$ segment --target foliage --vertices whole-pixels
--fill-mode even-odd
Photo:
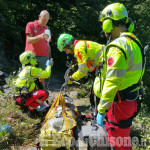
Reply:
[[[16,104],[15,106],[15,102],[13,99],[12,94],[14,91],[13,85],[12,83],[14,75],[10,75],[9,78],[6,79],[6,81],[10,88],[10,92],[11,93],[7,94],[1,92],[0,105],[0,123],[9,125],[13,128],[13,132],[10,136],[7,134],[3,133],[0,137],[0,149],[8,148],[11,149],[11,146],[14,145],[14,146],[17,150],[17,146],[29,144],[34,140],[37,134],[39,134],[39,130],[36,129],[36,124],[39,123],[40,119],[34,119],[34,120],[28,117],[26,113],[23,113],[21,109]]]
[[[87,91],[84,89],[79,89],[78,92],[78,98],[83,98],[87,95]]]
[[[141,109],[140,113],[139,114],[134,120],[133,125],[131,129],[131,137],[137,137],[138,139],[138,144],[133,147],[133,150],[139,149],[142,150],[146,150],[144,149],[148,150],[150,147],[149,148],[150,140],[150,125],[149,123],[150,121],[148,107],[144,104],[143,103],[142,108],[143,108],[145,109]]]
[[[100,37],[101,28],[101,24],[98,20],[99,13],[104,7],[113,2],[118,2],[116,1],[107,1],[101,0],[103,1],[95,0],[71,0],[73,1],[68,0],[64,1],[58,0],[59,1],[51,0],[47,0],[43,1],[39,0],[38,1],[34,0],[30,1],[31,0],[22,1],[24,0],[16,1],[18,0],[8,1],[0,0],[1,3],[0,8],[0,17],[5,25],[1,25],[0,29],[4,29],[3,33],[0,37],[4,37],[1,39],[6,39],[6,35],[8,34],[12,36],[14,40],[13,45],[17,45],[17,47],[14,47],[14,54],[17,53],[17,55],[24,51],[25,39],[25,27],[27,22],[32,21],[38,19],[38,16],[41,10],[46,9],[50,12],[50,20],[47,25],[51,29],[52,37],[52,55],[55,61],[55,67],[62,66],[65,62],[66,58],[64,53],[60,53],[57,49],[57,44],[56,46],[58,36],[62,33],[66,32],[71,34],[77,39],[83,39],[96,41],[105,44],[107,39]],[[131,1],[127,0],[120,0],[126,7],[129,13],[129,15],[135,23],[135,33],[139,38],[142,42],[144,46],[149,43],[149,35],[150,29],[148,19],[144,18],[149,18],[150,12],[149,6],[150,0],[135,0]],[[6,26],[9,25],[9,27]]]
[[[22,113],[22,111],[17,107],[13,101],[8,100],[4,100],[0,99],[1,102],[0,103],[0,122],[3,122],[3,124],[7,124],[11,126],[12,126],[13,130],[13,134],[8,138],[8,136],[2,136],[0,139],[0,149],[9,148],[10,148],[10,146],[14,145],[15,147],[19,145],[23,145],[31,143],[31,141],[33,141],[35,137],[39,132],[40,131],[36,130],[36,126],[35,126],[39,121],[39,119],[34,120],[27,117],[27,115]]]

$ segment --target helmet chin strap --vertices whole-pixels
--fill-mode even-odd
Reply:
[[[109,38],[108,36],[106,45],[108,45],[110,42],[112,37],[110,32],[109,34]]]
[[[104,33],[103,29],[100,33],[100,37],[103,38],[104,38]]]
[[[69,60],[69,55],[67,53],[67,60]]]

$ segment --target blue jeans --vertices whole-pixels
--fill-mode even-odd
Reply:
[[[38,64],[38,67],[42,69],[43,70],[47,69],[46,68],[46,63],[48,59],[48,57],[42,56],[35,56],[36,60]]]

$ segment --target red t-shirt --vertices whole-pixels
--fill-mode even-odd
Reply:
[[[46,40],[42,39],[37,42],[33,44],[29,44],[27,41],[27,36],[26,38],[26,42],[25,51],[29,50],[33,52],[35,55],[36,56],[44,56],[48,57],[47,42]],[[25,34],[26,32],[26,34],[29,33],[33,35],[33,37],[34,37],[40,34],[44,33],[44,32],[47,28],[48,27],[44,26],[41,28],[42,27],[38,24],[38,20],[33,21],[35,22],[31,22],[27,23],[26,28]]]

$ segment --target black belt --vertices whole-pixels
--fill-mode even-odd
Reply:
[[[135,89],[140,86],[140,85],[139,81],[137,84],[133,84],[133,85],[123,90],[119,91],[120,92],[123,94],[125,94]]]
[[[115,126],[117,126],[121,128],[127,128],[131,126],[132,124],[132,123],[134,116],[130,117],[129,119],[125,120],[123,120],[117,123],[112,121],[110,121],[106,116],[106,121],[110,123]]]
[[[137,84],[133,84],[133,85],[123,90],[119,91],[118,91],[120,95],[121,100],[126,100],[133,101],[137,99],[139,94],[139,91],[137,90],[133,92],[130,92],[133,90],[139,87],[140,85],[139,81]],[[117,93],[114,99],[114,101],[118,101],[118,98]]]
[[[137,99],[137,112],[131,117],[125,120],[122,120],[117,123],[110,120],[106,117],[105,116],[106,120],[106,121],[115,126],[117,126],[121,128],[127,128],[131,126],[132,124],[133,119],[137,116],[140,110],[141,106],[141,100]]]

